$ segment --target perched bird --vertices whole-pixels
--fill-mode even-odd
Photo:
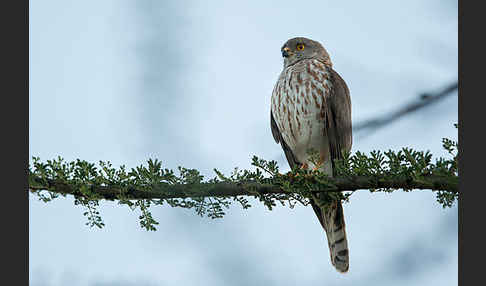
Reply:
[[[281,144],[291,169],[311,167],[332,176],[334,167],[334,159],[342,158],[342,150],[350,151],[352,142],[351,104],[349,92],[347,85],[337,72],[333,70],[329,55],[325,49],[319,42],[303,37],[297,37],[288,40],[281,49],[284,62],[283,70],[280,75],[272,93],[270,118],[272,134],[276,142]],[[349,255],[342,204],[340,200],[332,201],[326,201],[321,193],[316,193],[310,200],[311,205],[326,233],[330,254],[331,262],[339,272],[347,272],[349,268]],[[310,160],[309,153],[310,149],[318,152],[319,158],[317,162]]]

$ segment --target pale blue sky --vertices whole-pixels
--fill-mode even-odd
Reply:
[[[280,146],[274,143],[269,126],[270,95],[282,66],[280,47],[289,37],[304,36],[320,41],[329,52],[335,68],[347,82],[351,92],[354,123],[381,114],[415,99],[421,92],[436,90],[457,79],[457,4],[453,1],[225,1],[47,1],[30,1],[29,70],[29,154],[45,160],[61,156],[68,160],[79,158],[90,161],[109,160],[115,165],[137,166],[150,158],[159,158],[169,168],[180,166],[196,168],[212,178],[213,167],[227,173],[235,167],[250,168],[251,156],[280,160],[282,170],[288,169]],[[301,206],[294,209],[279,207],[270,213],[257,202],[245,212],[235,205],[222,220],[201,219],[190,211],[159,206],[151,211],[160,224],[157,232],[146,232],[138,226],[138,214],[113,202],[102,202],[100,210],[107,226],[102,230],[86,228],[82,208],[73,205],[73,198],[67,198],[44,204],[31,195],[29,202],[29,272],[31,285],[353,285],[457,285],[457,207],[442,209],[430,190],[409,193],[375,194],[360,190],[344,208],[350,252],[350,272],[342,276],[331,267],[325,236],[312,210]],[[457,99],[454,95],[435,105],[385,128],[364,139],[354,141],[353,150],[367,151],[414,147],[442,157],[441,137],[456,138]]]

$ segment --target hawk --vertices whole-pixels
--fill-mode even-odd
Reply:
[[[303,37],[297,37],[287,41],[281,49],[284,60],[283,70],[272,92],[270,117],[272,134],[276,142],[280,143],[291,169],[311,167],[332,176],[334,160],[342,157],[342,150],[350,151],[352,143],[351,102],[347,85],[337,72],[333,70],[329,54],[319,42]],[[349,259],[348,248],[342,204],[340,200],[330,202],[325,200],[321,193],[317,193],[310,198],[310,203],[322,226],[326,233],[330,254],[331,263],[341,273],[347,272],[349,268]],[[312,163],[309,156],[310,149],[318,152],[319,158],[317,162]]]

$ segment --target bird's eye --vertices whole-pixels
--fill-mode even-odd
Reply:
[[[296,50],[303,51],[304,49],[304,44],[297,44],[296,48],[298,49]]]

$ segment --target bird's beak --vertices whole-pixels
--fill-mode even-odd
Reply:
[[[289,57],[291,54],[290,48],[286,47],[282,49],[282,56],[285,57]]]

